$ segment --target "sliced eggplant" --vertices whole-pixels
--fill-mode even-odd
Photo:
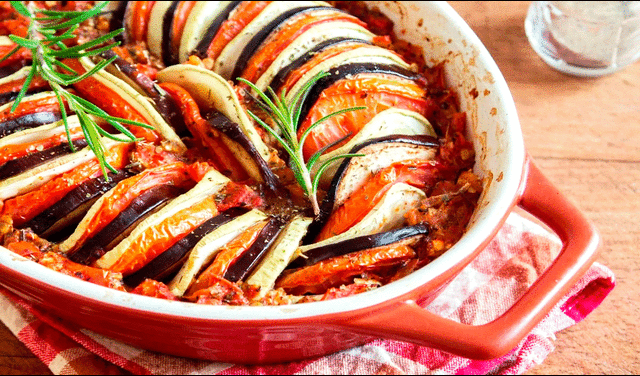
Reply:
[[[309,92],[301,107],[300,114],[301,123],[303,122],[322,93],[326,89],[338,81],[351,78],[359,74],[367,73],[376,74],[391,75],[399,79],[412,80],[419,78],[414,72],[409,69],[393,64],[382,64],[367,62],[357,62],[343,65],[330,69],[327,76],[318,80]]]
[[[103,8],[102,14],[107,16],[109,21],[109,28],[111,31],[119,29],[124,27],[124,22],[127,5],[129,1],[110,1],[108,5]],[[120,42],[125,42],[123,37],[121,34],[113,38]]]
[[[214,71],[227,79],[233,79],[237,78],[233,74],[239,64],[246,62],[252,53],[273,29],[285,19],[298,12],[312,7],[325,6],[329,6],[329,4],[324,2],[306,1],[275,1],[270,4],[253,20],[247,25],[240,34],[227,44],[215,62]]]
[[[282,232],[267,254],[247,280],[247,284],[261,287],[260,293],[263,297],[268,291],[274,287],[276,279],[295,257],[295,253],[306,233],[307,228],[312,222],[312,218],[298,216],[291,220]]]
[[[165,219],[174,215],[181,211],[190,207],[217,193],[228,184],[230,180],[215,170],[210,170],[196,186],[184,194],[173,200],[156,213],[147,218],[138,225],[136,227],[127,238],[122,241],[111,250],[95,262],[95,266],[105,269],[109,269],[122,257],[130,250],[132,244],[140,237],[144,236],[145,231],[150,228],[160,225]]]
[[[300,26],[296,24],[299,17],[303,17],[310,12],[315,16],[320,16],[324,13],[329,13],[333,15],[337,13],[345,13],[342,11],[331,7],[312,5],[308,5],[291,9],[286,11],[263,27],[261,31],[255,33],[249,42],[245,45],[243,50],[239,57],[235,67],[231,76],[232,79],[242,76],[248,62],[250,62],[255,54],[259,53],[261,49],[273,42],[279,42],[281,30],[293,27],[297,29]],[[272,60],[276,56],[267,56]]]
[[[203,1],[196,4],[192,10],[186,22],[180,43],[179,56],[179,62],[183,63],[188,60],[190,55],[194,54],[202,58],[206,57],[206,53],[209,45],[220,28],[223,22],[228,18],[231,13],[240,3],[240,1]]]
[[[171,23],[173,19],[173,14],[179,2],[177,1],[157,1],[153,6],[150,16],[147,28],[147,43],[149,50],[154,57],[162,58],[165,47],[165,42],[169,44],[169,34],[171,27]]]
[[[61,115],[59,110],[55,111],[50,111],[44,110],[40,111],[34,110],[34,112],[25,114],[21,116],[10,116],[5,120],[0,122],[0,139],[14,133],[31,128],[37,127],[43,125],[53,123],[61,119]],[[42,100],[48,101],[53,99],[57,101],[54,93],[48,91],[30,95],[23,98],[20,105],[23,106],[30,102],[36,103]],[[0,106],[0,113],[9,113],[14,103],[10,102]]]
[[[314,56],[330,47],[342,44],[354,44],[371,43],[373,39],[374,35],[367,30],[356,24],[340,21],[318,25],[306,32],[298,38],[284,51],[279,56],[261,76],[254,85],[263,91],[270,87],[277,92],[284,83],[289,73],[298,69],[306,63]],[[333,34],[340,35],[334,37]]]
[[[338,243],[350,239],[370,235],[392,230],[403,226],[405,222],[405,215],[412,209],[417,207],[426,197],[425,193],[421,190],[403,183],[397,183],[392,186],[374,208],[359,222],[345,232],[322,241],[300,247],[299,252],[303,254],[316,248]]]
[[[402,227],[398,229],[375,234],[356,237],[338,242],[329,244],[308,250],[304,253],[304,257],[299,257],[288,266],[292,268],[297,268],[311,265],[327,259],[366,249],[382,247],[396,243],[403,242],[408,244],[413,243],[423,236],[429,233],[428,228],[422,224],[417,225]]]
[[[189,287],[194,281],[196,276],[205,265],[211,261],[222,247],[234,239],[252,226],[260,222],[267,220],[268,217],[260,211],[255,209],[219,227],[202,239],[198,243],[192,250],[187,260],[183,265],[177,274],[168,285],[171,292],[177,296],[182,296]]]
[[[157,76],[158,82],[168,82],[176,84],[187,90],[197,103],[202,113],[217,111],[225,115],[230,121],[239,125],[242,130],[265,161],[269,162],[271,158],[271,152],[269,148],[264,142],[243,108],[233,87],[221,76],[206,69],[192,65],[177,65],[159,71]]]
[[[287,88],[287,100],[291,101],[294,96],[312,79],[321,72],[327,72],[332,74],[333,78],[330,76],[323,81],[318,83],[318,87],[324,86],[331,81],[335,82],[337,77],[342,78],[362,72],[372,72],[377,69],[386,70],[388,69],[390,74],[397,72],[401,74],[413,77],[415,73],[411,71],[411,67],[397,54],[381,47],[367,45],[348,50],[325,60],[316,65],[301,77],[291,88]]]
[[[54,159],[62,156],[71,154],[73,151],[68,143],[64,143],[40,151],[36,151],[19,158],[8,161],[0,166],[0,180],[4,180],[34,168]],[[72,141],[72,144],[75,150],[81,150],[87,146],[87,142],[83,139]]]
[[[95,73],[92,77],[119,95],[135,109],[140,115],[144,117],[148,124],[153,125],[155,129],[163,138],[165,142],[165,147],[170,149],[178,153],[182,153],[186,152],[187,148],[171,126],[165,121],[163,117],[150,102],[149,99],[141,95],[132,87],[125,82],[104,70]],[[88,58],[81,58],[80,62],[87,71],[91,70],[96,65]]]
[[[56,232],[60,231],[80,218],[88,209],[88,205],[94,201],[100,196],[109,190],[119,182],[133,175],[134,174],[126,169],[117,173],[108,173],[108,180],[102,175],[83,183],[67,194],[60,200],[25,224],[23,227],[30,228],[37,234],[45,238]]]
[[[137,224],[166,205],[170,201],[184,192],[180,188],[170,185],[162,185],[146,192],[135,198],[127,208],[121,212],[105,227],[84,243],[84,245],[72,253],[68,257],[73,261],[82,264],[89,265],[102,256],[127,237]]]
[[[427,119],[418,113],[412,111],[396,108],[390,108],[378,114],[344,145],[321,156],[312,171],[312,176],[317,173],[319,166],[339,155],[351,153],[356,154],[366,153],[375,154],[360,150],[365,147],[364,143],[371,144],[371,140],[377,139],[386,145],[379,145],[387,150],[390,142],[392,143],[393,135],[416,136],[431,136],[435,139],[426,138],[422,140],[405,138],[409,144],[415,145],[417,143],[424,142],[424,147],[438,147],[435,131]],[[325,189],[330,189],[330,184],[342,161],[334,161],[323,173],[320,179],[320,185]],[[431,154],[422,156],[416,155],[404,155],[391,152],[375,160],[384,160],[388,157],[391,164],[398,161],[424,157],[431,158]],[[375,163],[377,171],[381,168],[380,163]],[[373,164],[367,173],[374,173]],[[397,142],[402,143],[404,138],[398,138]]]
[[[5,200],[28,192],[48,182],[56,176],[71,170],[95,158],[94,153],[88,148],[69,155],[58,158],[49,162],[0,182],[0,200]],[[107,150],[116,145],[118,143],[105,138],[104,143]]]
[[[231,121],[224,115],[218,111],[207,114],[206,118],[213,128],[221,132],[227,138],[223,138],[229,149],[245,168],[248,174],[256,181],[262,183],[273,192],[277,191],[279,187],[279,181],[266,162],[249,139],[242,131],[238,124]]]
[[[267,253],[282,231],[286,223],[282,218],[276,217],[272,217],[261,231],[257,238],[252,244],[229,268],[223,276],[226,280],[233,282],[241,281],[251,274],[256,267]]]
[[[175,130],[176,134],[180,137],[185,137],[189,135],[188,131],[179,110],[172,97],[159,87],[151,78],[137,70],[136,67],[130,64],[125,60],[117,56],[111,49],[101,54],[101,57],[105,59],[116,57],[113,63],[105,68],[109,73],[127,83],[139,93],[144,96],[148,96],[155,103],[157,110],[171,127]]]
[[[178,269],[191,251],[201,239],[219,227],[227,223],[235,218],[248,212],[248,209],[237,208],[233,208],[224,212],[204,223],[191,233],[179,241],[170,248],[154,259],[138,271],[124,279],[125,283],[130,286],[136,286],[147,278],[154,279],[159,281],[164,279]]]

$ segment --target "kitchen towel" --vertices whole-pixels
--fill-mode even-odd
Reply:
[[[408,374],[520,374],[543,361],[554,349],[555,333],[574,325],[592,312],[615,286],[614,274],[605,266],[595,263],[571,290],[516,348],[503,357],[488,361],[471,360],[428,348],[391,340],[376,340],[365,345],[320,358],[285,364],[264,366],[247,366],[203,361],[160,354],[132,347],[40,312],[18,297],[0,289],[0,319],[18,338],[56,374],[122,374],[123,370],[138,374]],[[507,310],[527,289],[555,258],[561,248],[559,240],[540,226],[517,214],[512,214],[496,237],[484,251],[462,271],[440,295],[425,308],[442,316],[468,324],[477,325],[489,322]]]

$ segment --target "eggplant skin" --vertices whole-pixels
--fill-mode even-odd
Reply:
[[[118,183],[123,180],[134,175],[133,171],[123,170],[116,173],[108,173],[108,182],[103,175],[85,182],[80,185],[67,194],[60,200],[25,224],[24,227],[29,227],[38,235],[45,233],[49,228],[84,204],[102,195],[112,188]]]
[[[254,242],[250,247],[234,264],[230,266],[226,273],[224,274],[224,278],[232,282],[236,282],[241,281],[248,277],[259,264],[262,259],[267,253],[270,248],[275,242],[279,235],[286,225],[287,222],[283,219],[278,217],[273,217],[262,230]]]
[[[247,169],[257,168],[265,186],[273,192],[277,192],[281,185],[277,177],[270,168],[262,156],[241,129],[239,125],[233,122],[220,112],[214,111],[207,114],[205,117],[211,126],[236,143],[239,144],[248,155],[255,166],[243,166]]]
[[[14,133],[39,126],[56,122],[62,119],[60,112],[36,112],[38,113],[28,114],[21,117],[0,123],[0,139]]]
[[[15,159],[9,161],[0,166],[0,181],[14,176],[33,168],[43,164],[48,161],[60,156],[72,153],[72,151],[68,143],[65,143],[40,151],[28,154],[22,157]],[[81,149],[87,146],[86,140],[82,139],[71,142],[76,150]]]
[[[329,69],[327,76],[317,81],[308,94],[301,107],[300,118],[300,122],[304,121],[324,90],[328,88],[338,81],[363,73],[373,73],[388,74],[402,78],[412,80],[419,80],[420,76],[412,71],[400,66],[389,64],[367,63],[350,63]]]
[[[182,266],[182,262],[191,250],[200,240],[215,229],[248,212],[248,209],[238,208],[232,208],[218,215],[204,223],[147,264],[135,273],[125,277],[124,282],[131,287],[136,286],[146,279],[151,279],[162,280]]]
[[[340,256],[358,251],[386,246],[415,237],[428,235],[429,229],[423,224],[412,226],[408,226],[393,230],[372,235],[358,237],[312,249],[304,253],[304,257],[299,257],[290,264],[288,268],[295,268],[309,266],[330,258]]]
[[[316,237],[320,232],[333,211],[338,189],[351,162],[352,158],[346,158],[340,165],[320,206],[320,213],[309,227],[307,234],[303,240],[303,245],[311,244]],[[407,135],[390,135],[392,136],[383,137],[369,140],[354,147],[349,152],[349,154],[359,154],[366,148],[375,145],[383,146],[390,143],[405,143],[411,145],[430,147],[436,148],[439,147],[439,142],[435,137],[424,135],[411,136]]]
[[[233,11],[242,1],[232,1],[216,18],[209,26],[206,32],[200,41],[195,47],[194,51],[190,51],[190,53],[195,55],[202,59],[207,58],[207,51],[213,39],[216,35],[222,24],[229,16]]]
[[[69,259],[78,263],[87,265],[91,263],[104,255],[107,251],[106,247],[115,239],[135,223],[150,214],[156,209],[168,201],[182,194],[182,190],[175,186],[169,185],[164,185],[149,190],[144,193],[133,200],[129,206],[115,217],[112,221],[96,234],[81,247],[68,257]]]

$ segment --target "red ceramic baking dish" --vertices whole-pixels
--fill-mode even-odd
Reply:
[[[66,276],[24,259],[4,249],[0,249],[0,283],[13,292],[33,303],[38,309],[115,339],[146,349],[181,356],[228,362],[254,363],[275,363],[322,355],[359,345],[376,338],[388,338],[436,348],[467,357],[484,359],[498,357],[508,352],[543,318],[592,263],[599,241],[596,230],[579,212],[540,172],[525,151],[515,105],[502,75],[482,43],[454,10],[446,3],[408,2],[369,2],[370,7],[377,7],[395,23],[396,32],[404,39],[422,47],[428,62],[446,61],[447,82],[459,93],[462,109],[468,112],[469,130],[477,152],[476,173],[483,177],[485,189],[478,208],[463,238],[452,248],[430,264],[406,277],[376,290],[347,298],[289,306],[257,307],[208,306],[163,300],[111,290]],[[520,206],[552,228],[563,242],[563,249],[553,264],[513,307],[493,322],[480,326],[467,326],[437,316],[419,307],[429,302],[489,243],[516,205]]]

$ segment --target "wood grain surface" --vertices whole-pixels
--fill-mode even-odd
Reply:
[[[523,25],[529,2],[454,2],[453,6],[476,32],[496,61],[503,73],[515,99],[528,151],[546,176],[595,223],[603,239],[598,260],[613,270],[617,278],[617,287],[597,310],[581,323],[557,335],[556,350],[540,365],[530,370],[528,374],[640,374],[640,326],[636,324],[640,314],[640,258],[637,253],[640,242],[640,86],[640,62],[613,75],[596,79],[581,79],[560,74],[546,66],[535,54],[528,44]],[[0,374],[50,374],[49,370],[4,327],[0,325]]]

